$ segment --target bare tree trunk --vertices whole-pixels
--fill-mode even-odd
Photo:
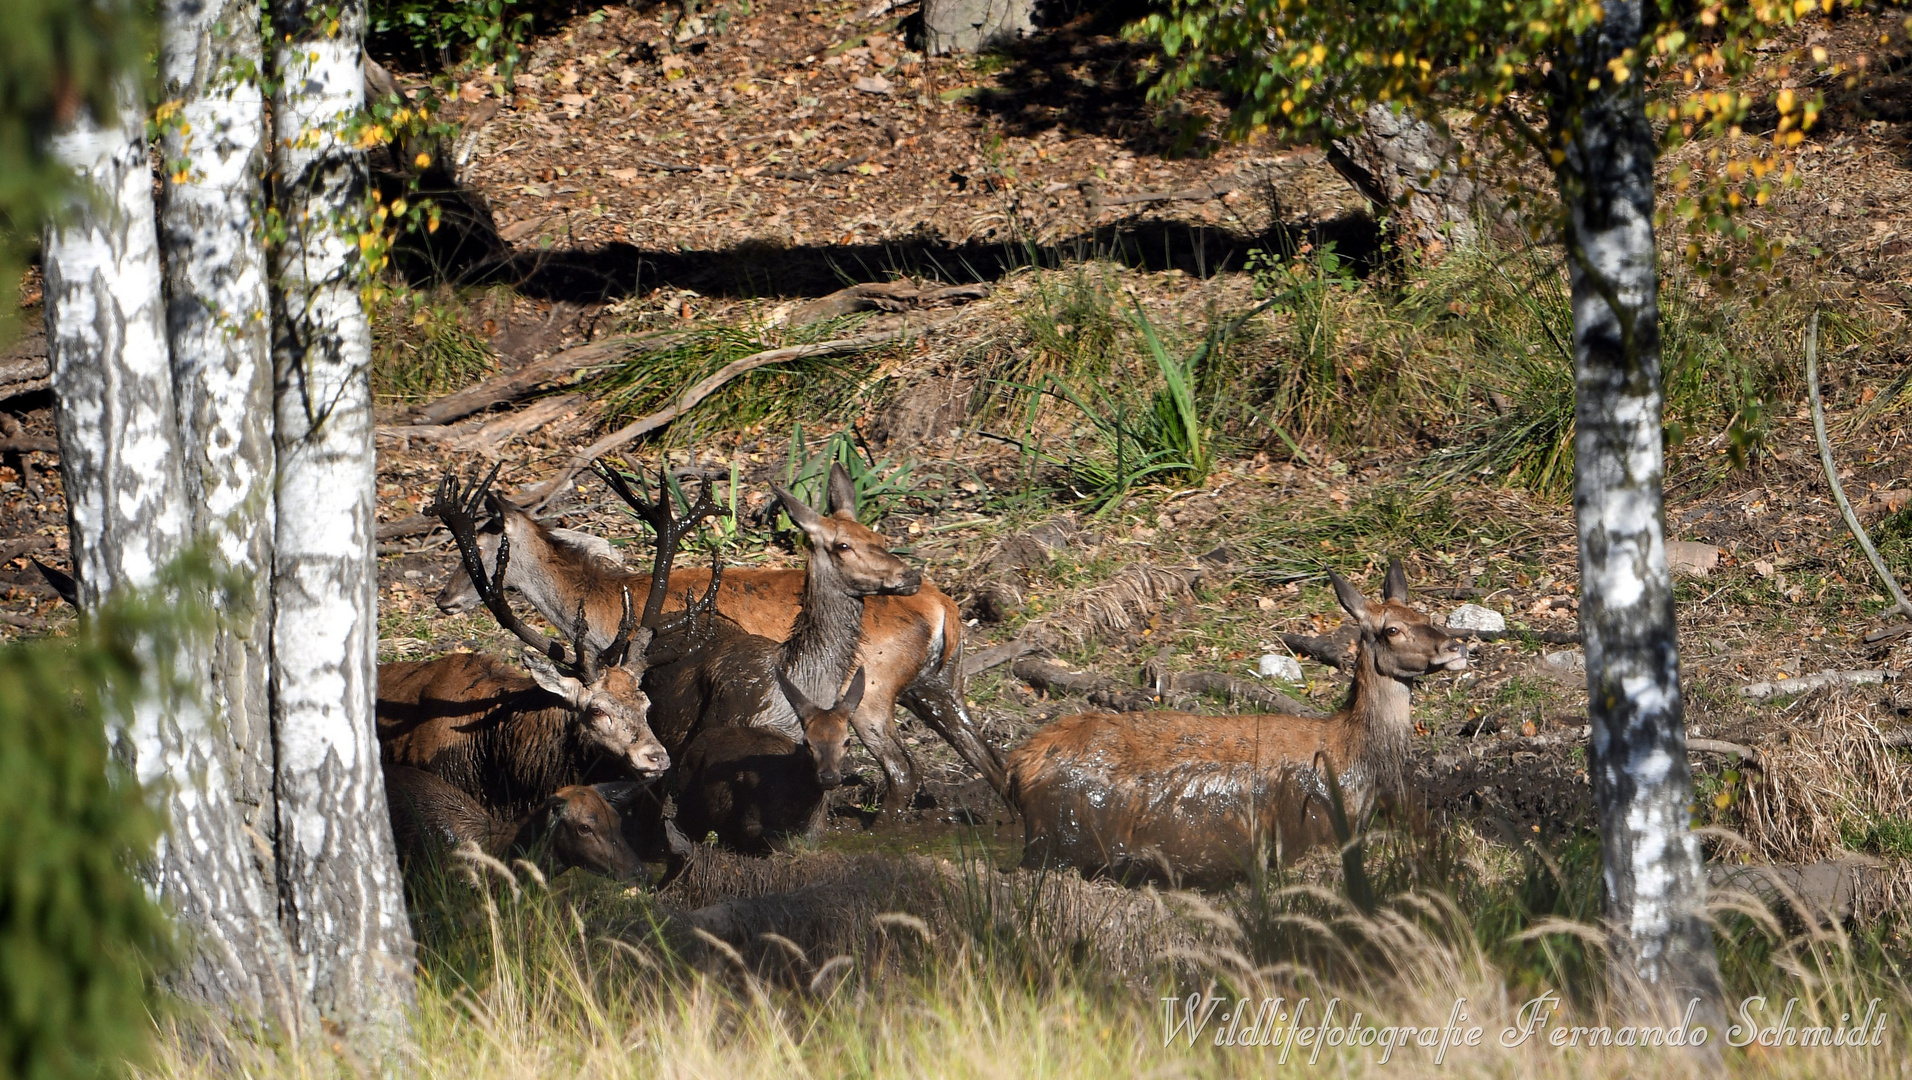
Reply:
[[[108,125],[88,116],[53,141],[53,151],[92,184],[98,200],[80,202],[65,225],[48,230],[44,252],[47,330],[73,561],[83,609],[94,609],[107,595],[155,586],[187,546],[189,534],[162,304],[161,270],[144,119],[131,83],[121,92],[118,118]],[[171,825],[145,872],[152,889],[180,918],[193,958],[174,984],[186,996],[260,1016],[275,1016],[285,990],[272,963],[276,908],[247,857],[249,843],[235,809],[227,764],[210,715],[192,691],[208,661],[209,643],[189,631],[174,643],[145,642],[148,688],[118,736],[118,749],[163,804]]]
[[[1609,63],[1640,42],[1642,0],[1608,0],[1603,21],[1579,42],[1579,55],[1558,67],[1553,130],[1564,134],[1566,157],[1557,175],[1566,209],[1576,369],[1575,495],[1591,727],[1590,759],[1605,862],[1606,914],[1613,932],[1611,971],[1620,1000],[1637,1000],[1644,987],[1647,1008],[1680,1007],[1698,997],[1703,1017],[1718,1016],[1720,985],[1709,926],[1703,914],[1704,874],[1699,843],[1689,827],[1692,786],[1684,733],[1674,604],[1663,536],[1663,408],[1653,214],[1655,136],[1645,117],[1641,74],[1615,86]]]
[[[223,568],[234,573],[236,593],[215,632],[207,690],[210,705],[228,737],[234,791],[243,823],[263,841],[247,845],[263,889],[272,897],[275,976],[289,990],[292,985],[289,953],[276,919],[275,813],[270,715],[270,584],[273,522],[270,315],[263,241],[257,227],[264,205],[265,109],[258,79],[263,53],[257,4],[245,1],[163,0],[161,64],[165,98],[183,102],[175,122],[164,126],[160,147],[167,166],[160,215],[173,386],[178,416],[185,504],[195,533]]]
[[[363,103],[362,39],[365,11],[361,0],[330,8],[297,0],[276,0],[271,12],[279,89],[273,101],[275,200],[287,237],[273,252],[277,518],[273,589],[274,716],[280,817],[279,852],[284,918],[318,1011],[373,1045],[396,1046],[411,998],[413,949],[385,800],[374,723],[376,612],[373,425],[369,381],[370,336],[358,291],[356,234],[364,225],[366,162],[345,137],[345,126]]]
[[[1363,114],[1360,132],[1329,144],[1328,157],[1331,165],[1383,214],[1394,215],[1396,233],[1433,254],[1447,247],[1469,248],[1479,244],[1479,223],[1496,212],[1490,196],[1460,164],[1458,149],[1449,138],[1427,121],[1395,111],[1388,103],[1375,103]]]

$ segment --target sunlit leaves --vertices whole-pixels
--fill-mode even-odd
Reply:
[[[1554,169],[1569,167],[1562,141],[1569,133],[1549,129],[1534,117],[1573,115],[1576,100],[1612,86],[1637,83],[1648,96],[1648,112],[1669,148],[1701,136],[1721,144],[1679,178],[1673,218],[1683,226],[1770,252],[1739,222],[1745,210],[1765,205],[1794,174],[1784,158],[1801,145],[1825,105],[1822,91],[1802,89],[1802,77],[1847,74],[1819,45],[1799,54],[1770,50],[1769,39],[1799,21],[1831,10],[1837,0],[1756,0],[1752,3],[1648,1],[1658,12],[1637,45],[1602,63],[1581,65],[1579,40],[1603,19],[1600,0],[1167,0],[1166,6],[1130,29],[1163,45],[1168,61],[1151,73],[1153,97],[1164,100],[1200,84],[1219,90],[1235,101],[1227,132],[1237,137],[1274,129],[1302,142],[1346,135],[1372,102],[1390,102],[1440,126],[1459,113],[1503,134],[1502,144],[1537,153]]]

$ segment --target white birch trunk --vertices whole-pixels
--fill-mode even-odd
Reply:
[[[369,383],[370,337],[358,290],[356,241],[367,184],[366,161],[343,137],[343,128],[363,103],[363,3],[350,0],[339,10],[281,0],[272,5],[276,70],[282,85],[273,102],[275,201],[288,235],[273,253],[277,519],[273,588],[274,703],[283,913],[311,994],[321,1014],[374,1044],[396,1045],[411,997],[413,949],[385,801],[374,723],[376,612],[373,425]]]
[[[189,539],[162,301],[161,270],[144,121],[131,85],[121,92],[118,120],[107,126],[87,117],[53,140],[52,151],[90,183],[98,199],[78,203],[66,225],[48,230],[44,252],[47,333],[58,420],[72,559],[83,609],[94,609],[108,596],[155,586]],[[191,998],[270,1017],[283,987],[269,985],[272,970],[257,963],[269,954],[275,909],[246,855],[250,845],[235,812],[225,750],[196,691],[208,662],[209,644],[189,633],[171,647],[146,642],[147,688],[117,736],[118,749],[161,803],[171,825],[144,872],[152,890],[177,914],[191,951],[191,964],[174,978],[176,988]]]
[[[1590,763],[1602,832],[1607,914],[1614,938],[1610,969],[1624,1001],[1647,989],[1651,1008],[1701,998],[1701,1013],[1713,1015],[1721,987],[1705,912],[1702,855],[1689,823],[1692,783],[1685,744],[1674,604],[1663,534],[1663,428],[1653,211],[1654,134],[1646,119],[1640,74],[1617,87],[1607,63],[1640,40],[1642,0],[1609,0],[1600,28],[1588,34],[1557,88],[1554,130],[1569,132],[1559,179],[1567,213],[1576,374],[1575,494],[1591,728]],[[1600,73],[1602,90],[1587,91],[1591,73]]]
[[[235,796],[243,824],[260,840],[247,846],[271,911],[275,982],[291,987],[289,954],[276,920],[275,814],[269,692],[272,501],[270,314],[260,216],[264,208],[265,109],[258,79],[263,52],[257,4],[239,0],[162,0],[160,58],[165,98],[183,103],[175,123],[164,128],[161,157],[168,165],[160,211],[169,339],[185,498],[194,534],[207,544],[218,565],[233,574],[237,592],[215,631],[207,697],[227,736]]]

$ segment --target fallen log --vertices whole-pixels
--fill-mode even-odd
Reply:
[[[1267,712],[1315,718],[1325,715],[1316,709],[1274,689],[1222,673],[1209,671],[1193,671],[1177,672],[1158,671],[1150,673],[1150,681],[1165,704],[1179,705],[1203,694],[1223,695],[1231,705],[1246,704]],[[1174,700],[1178,694],[1184,701]]]
[[[1013,670],[1017,677],[1048,693],[1086,697],[1090,705],[1119,712],[1140,711],[1152,708],[1156,702],[1153,694],[1145,688],[1123,683],[1110,677],[1090,672],[1074,672],[1054,662],[1025,656],[1014,664]]]
[[[574,456],[558,474],[526,496],[526,507],[536,514],[580,472],[604,455],[618,450],[636,439],[665,426],[695,406],[731,380],[768,365],[791,360],[848,353],[899,340],[912,328],[900,328],[805,345],[768,350],[752,354],[732,362],[688,388],[669,406],[639,419],[597,441]]]
[[[1763,701],[1778,696],[1803,693],[1831,686],[1876,685],[1899,677],[1897,672],[1879,669],[1842,671],[1823,671],[1809,675],[1744,685],[1740,689],[1741,695],[1756,701]]]
[[[29,452],[58,453],[58,441],[51,437],[42,437],[21,435],[9,437],[0,437],[0,453],[13,452]]]
[[[899,312],[951,305],[986,298],[991,290],[987,283],[921,288],[907,281],[894,281],[853,285],[796,307],[785,317],[784,324],[793,328],[862,311],[873,310]]]
[[[1295,633],[1283,633],[1279,635],[1281,641],[1292,651],[1338,670],[1346,670],[1352,663],[1358,630],[1351,622],[1326,635],[1307,635]]]
[[[1034,650],[1035,646],[1017,637],[1008,642],[985,649],[966,657],[963,662],[962,674],[965,679],[1002,664],[1011,662]]]
[[[410,415],[410,424],[418,426],[443,425],[495,406],[521,399],[580,370],[622,358],[639,347],[666,348],[682,340],[684,334],[673,332],[612,338],[566,349],[509,373],[498,375],[415,408]]]

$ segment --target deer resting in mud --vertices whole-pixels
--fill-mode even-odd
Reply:
[[[667,771],[671,758],[648,725],[649,699],[641,688],[644,650],[653,636],[650,626],[638,631],[628,592],[617,632],[603,649],[590,647],[582,625],[573,626],[573,659],[566,661],[564,646],[526,625],[508,606],[500,582],[512,558],[509,544],[500,545],[495,555],[499,573],[479,587],[483,601],[502,625],[530,646],[523,655],[524,672],[501,657],[485,654],[454,654],[428,661],[386,663],[379,666],[376,713],[383,763],[429,771],[496,812],[525,813],[580,779],[599,757],[609,758],[623,775],[654,779]],[[445,520],[470,567],[477,561],[473,516],[486,484],[465,495],[447,475],[431,511]],[[659,573],[668,575],[668,551],[660,558]]]
[[[485,810],[475,799],[433,774],[404,766],[387,766],[384,771],[389,808],[401,863],[411,869],[470,842],[487,855],[503,860],[530,856],[550,876],[573,866],[612,878],[632,877],[643,867],[623,835],[620,812],[642,787],[632,782],[563,786],[541,805],[513,820],[502,819]]]
[[[690,743],[682,758],[676,824],[689,838],[700,839],[713,832],[724,846],[749,854],[770,854],[777,842],[791,835],[814,833],[822,824],[826,793],[841,784],[850,731],[850,719],[865,693],[865,672],[859,668],[845,693],[830,707],[819,706],[779,672],[778,683],[802,721],[804,738],[800,743],[768,728],[722,727],[705,730]]]
[[[909,806],[920,783],[914,764],[895,733],[894,706],[900,702],[941,736],[999,791],[1005,776],[999,754],[983,739],[968,715],[962,696],[962,624],[955,602],[913,573],[910,580],[868,592],[860,614],[854,660],[867,670],[867,692],[851,723],[884,770],[887,782],[884,807],[895,810]],[[499,500],[497,516],[480,539],[487,568],[504,537],[520,554],[504,583],[519,590],[545,618],[563,620],[582,603],[595,642],[607,641],[616,619],[620,591],[649,589],[648,578],[615,566],[575,533],[545,527],[519,508]],[[723,575],[716,596],[717,606],[741,631],[781,643],[797,634],[812,570],[733,569]],[[886,567],[894,560],[885,538],[857,522],[854,484],[840,466],[833,466],[829,483],[829,515],[790,511],[793,498],[783,504],[811,540],[812,569],[821,556],[841,566]],[[468,575],[447,585],[436,600],[441,610],[454,613],[470,608],[478,599]],[[843,684],[827,685],[820,665],[807,665],[793,674],[802,690],[814,699],[833,699]],[[708,580],[702,571],[685,570],[677,578],[697,588]],[[847,663],[836,674],[840,680],[852,665]]]
[[[1243,876],[1269,845],[1280,862],[1335,838],[1330,778],[1336,781],[1349,822],[1360,819],[1380,796],[1400,789],[1411,739],[1410,689],[1417,676],[1466,668],[1466,647],[1407,604],[1406,578],[1397,559],[1388,570],[1382,601],[1370,604],[1351,583],[1329,571],[1339,602],[1360,629],[1353,684],[1341,709],[1327,718],[1274,715],[1204,716],[1179,712],[1087,713],[1056,720],[1009,756],[1009,798],[1026,820],[1025,866],[1072,865],[1089,872],[1210,884]]]

